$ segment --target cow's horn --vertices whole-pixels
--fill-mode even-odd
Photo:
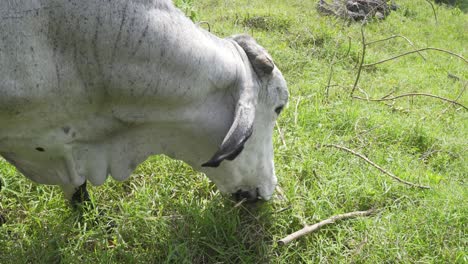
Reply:
[[[208,162],[202,164],[202,167],[218,167],[224,159],[231,160],[235,159],[242,151],[245,143],[249,138],[253,131],[253,126],[255,115],[255,111],[257,99],[257,94],[250,80],[249,83],[245,83],[241,89],[238,101],[235,110],[234,120],[219,149]]]
[[[247,77],[239,91],[239,99],[236,107],[234,120],[219,149],[208,162],[201,165],[204,167],[218,167],[224,159],[231,160],[235,159],[242,151],[245,143],[249,138],[253,131],[253,125],[255,117],[255,109],[257,101],[257,94],[254,88],[252,77]],[[243,35],[237,35],[230,38],[233,41],[241,48],[247,56],[249,62],[245,62],[251,64],[253,69],[258,76],[264,76],[272,73],[274,68],[274,64],[269,54],[251,37],[245,34]]]
[[[235,159],[242,151],[244,147],[245,142],[249,139],[253,131],[253,122],[255,115],[255,106],[244,105],[241,103],[239,103],[236,108],[236,112],[233,124],[225,137],[219,149],[208,162],[202,164],[202,167],[218,167],[222,161],[226,159],[231,160]]]

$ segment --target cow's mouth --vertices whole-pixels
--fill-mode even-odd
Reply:
[[[232,194],[232,195],[234,199],[235,200],[239,202],[245,200],[246,202],[253,203],[263,199],[261,197],[259,194],[259,190],[260,189],[256,188],[252,190],[244,190],[240,189],[236,192]]]

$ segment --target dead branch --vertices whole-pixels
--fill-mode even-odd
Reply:
[[[353,218],[358,217],[368,216],[374,213],[375,212],[374,208],[366,211],[359,211],[342,214],[336,215],[329,218],[318,223],[312,225],[308,225],[304,227],[304,228],[293,233],[289,235],[278,241],[279,246],[280,245],[285,245],[296,239],[313,232],[316,231],[322,227],[326,225],[334,223],[341,220]]]
[[[288,200],[285,194],[284,193],[283,189],[278,185],[277,185],[275,189],[278,194],[278,199],[284,201],[288,202]]]
[[[206,24],[208,27],[208,32],[211,32],[211,26],[209,22],[205,21],[200,21],[195,24],[199,26],[200,26],[204,24]]]
[[[368,238],[367,235],[366,235],[363,241],[359,243],[359,245],[353,250],[351,258],[352,257],[353,257],[360,254],[362,250],[367,243],[368,242]]]
[[[466,82],[465,83],[462,90],[461,91],[455,99],[454,101],[458,101],[464,93],[465,92],[468,85],[468,81]]]
[[[362,65],[362,67],[368,67],[373,66],[384,63],[389,61],[394,60],[407,55],[414,53],[418,53],[421,51],[429,50],[433,50],[441,52],[446,53],[459,58],[465,62],[466,63],[468,63],[468,60],[466,59],[462,56],[450,51],[438,48],[430,47],[426,47],[428,48],[424,48],[407,52],[390,58],[379,61],[374,63],[366,64]]]
[[[312,172],[314,177],[317,181],[318,182],[320,183],[321,182],[320,178],[315,169],[313,169]]]
[[[372,161],[370,160],[365,156],[355,151],[345,147],[333,144],[324,144],[323,147],[330,147],[338,149],[343,150],[356,156],[362,159],[379,170],[383,173],[389,176],[395,180],[404,184],[414,187],[425,189],[431,189],[430,187],[426,186],[420,185],[406,181],[396,176],[392,173],[387,171]]]
[[[433,11],[434,17],[436,22],[436,26],[438,23],[437,14],[433,4],[429,0],[425,0],[426,2],[430,4]]]
[[[465,85],[463,85],[463,89],[461,91],[457,96],[457,99],[456,97],[454,101],[456,101],[454,102],[459,101],[457,100],[461,98],[460,97],[465,93],[466,89],[467,85],[468,87],[468,82],[465,82]]]
[[[461,78],[449,72],[448,71],[447,77],[456,81],[460,81]]]
[[[393,92],[394,94],[396,90],[394,89],[392,89],[388,94],[384,95],[381,99],[383,99],[387,98],[393,94]]]
[[[435,95],[424,93],[407,93],[409,94],[404,94],[391,97],[383,97],[379,99],[378,99],[365,98],[357,96],[353,96],[353,98],[361,100],[372,101],[376,102],[383,101],[390,101],[404,97],[422,96],[434,98],[457,105],[465,109],[466,110],[468,110],[468,108],[462,104],[454,100],[449,99]]]
[[[466,89],[468,85],[468,81],[466,81],[464,86],[463,87],[463,88],[456,98],[452,101],[457,102],[459,100],[466,90]],[[448,108],[444,109],[438,117],[439,117],[447,111],[448,111],[449,108],[447,107]]]
[[[295,105],[294,119],[294,123],[297,128],[298,122],[298,108],[301,101],[301,96],[299,96]]]
[[[336,42],[335,41],[335,46],[334,53],[332,59],[330,63],[330,69],[328,78],[327,85],[325,89],[325,100],[328,102],[330,88],[332,87],[331,82],[333,77],[334,71],[334,66],[337,55],[339,43],[339,42],[338,38]],[[351,50],[351,37],[348,36],[348,48],[345,57],[348,56]],[[346,21],[347,20],[344,20],[341,28],[343,29],[345,25]]]
[[[335,51],[331,62],[330,65],[330,70],[328,78],[327,85],[325,91],[325,97],[328,102],[329,95],[329,92],[332,79],[334,71],[333,72],[334,68],[333,67],[334,65],[337,52],[337,47],[335,47]]]
[[[406,37],[402,35],[393,35],[384,39],[377,40],[366,43],[367,46],[370,45],[381,42],[396,38],[401,38],[407,41],[411,47],[415,48],[414,44]],[[423,55],[422,53],[418,52],[418,53],[426,62],[426,58]]]
[[[345,53],[344,57],[347,57],[349,54],[351,50],[351,48],[352,40],[350,36],[348,36],[348,48],[346,54]]]
[[[0,213],[0,227],[4,224],[6,223],[6,218],[2,215]]]
[[[292,209],[292,206],[290,205],[286,207],[278,210],[274,212],[274,214],[278,214],[286,211]]]
[[[243,199],[234,205],[233,208],[235,208],[239,207],[247,201],[246,197],[245,199],[244,197]]]
[[[277,130],[280,136],[280,138],[284,147],[287,148],[287,146],[284,136],[280,127],[277,121],[275,122]]]
[[[364,31],[364,25],[361,25],[361,33],[362,51],[361,58],[359,64],[358,72],[351,92],[350,95],[352,97],[357,87],[360,77],[361,73],[364,63],[366,48],[365,36]]]
[[[400,37],[406,40],[410,45],[414,47],[411,41],[405,37],[400,35],[394,35],[384,39],[378,40],[373,41],[366,43],[365,39],[364,30],[364,25],[361,26],[362,46],[362,52],[358,70],[354,84],[350,94],[351,97],[355,99],[370,101],[392,101],[396,99],[404,97],[423,96],[435,98],[457,105],[468,111],[468,108],[462,104],[457,102],[458,99],[452,100],[442,97],[435,95],[424,93],[411,93],[399,95],[397,96],[389,97],[391,93],[379,99],[371,99],[366,93],[366,99],[358,96],[354,96],[354,93],[358,87],[358,84],[363,67],[368,67],[373,66],[387,62],[413,53],[417,53],[425,59],[425,57],[419,52],[427,50],[432,50],[441,52],[449,54],[453,56],[457,57],[462,60],[466,63],[468,63],[468,60],[462,56],[450,51],[438,48],[430,47],[414,50],[386,59],[373,63],[368,64],[364,64],[366,49],[368,45],[388,40],[395,38]]]

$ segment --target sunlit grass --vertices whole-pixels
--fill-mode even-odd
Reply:
[[[163,157],[153,157],[138,167],[131,179],[121,183],[109,180],[103,186],[89,188],[95,208],[88,208],[82,219],[63,199],[59,188],[33,184],[4,161],[0,159],[0,175],[3,185],[0,195],[0,213],[7,221],[0,229],[0,263],[107,263],[112,262],[135,263],[347,263],[466,263],[468,259],[468,214],[466,181],[468,173],[467,153],[468,149],[467,111],[436,99],[417,97],[382,103],[351,100],[349,94],[355,79],[361,48],[360,23],[346,23],[336,18],[319,16],[315,9],[315,1],[236,1],[204,0],[200,1],[181,1],[194,20],[209,22],[213,33],[224,36],[245,32],[254,36],[271,54],[288,81],[291,95],[289,107],[282,113],[279,124],[284,135],[285,145],[275,130],[275,162],[280,185],[287,199],[274,198],[269,202],[253,208],[234,207],[234,203],[219,193],[204,175],[194,171],[182,162]],[[369,46],[365,62],[378,61],[416,48],[439,47],[468,57],[467,14],[458,9],[436,6],[439,21],[436,25],[429,3],[422,1],[398,1],[401,8],[382,21],[376,21],[365,26],[365,34],[368,41],[380,39],[394,35],[402,35],[411,40],[414,46],[402,39],[396,39]],[[379,98],[392,91],[396,94],[422,92],[454,99],[463,91],[468,79],[468,65],[451,55],[428,51],[423,53],[425,60],[416,54],[363,70],[357,95]],[[277,241],[289,233],[338,213],[368,209],[374,207],[380,210],[375,216],[347,221],[324,228],[286,246],[278,246]],[[414,189],[394,181],[356,157],[338,150],[316,147],[328,143],[339,144],[356,150],[405,180],[432,186],[431,190]],[[332,60],[334,64],[328,97],[326,92]],[[468,106],[468,97],[465,92],[457,101]]]

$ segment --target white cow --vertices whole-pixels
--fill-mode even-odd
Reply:
[[[38,183],[60,185],[67,198],[72,198],[88,180],[95,185],[103,184],[109,174],[116,180],[127,179],[137,165],[153,154],[163,154],[185,161],[195,169],[204,172],[224,193],[236,193],[238,197],[270,199],[277,182],[273,162],[272,133],[277,116],[289,98],[285,80],[266,51],[247,35],[238,35],[223,40],[196,26],[168,0],[38,0],[4,1],[0,3],[0,154],[26,176]]]

